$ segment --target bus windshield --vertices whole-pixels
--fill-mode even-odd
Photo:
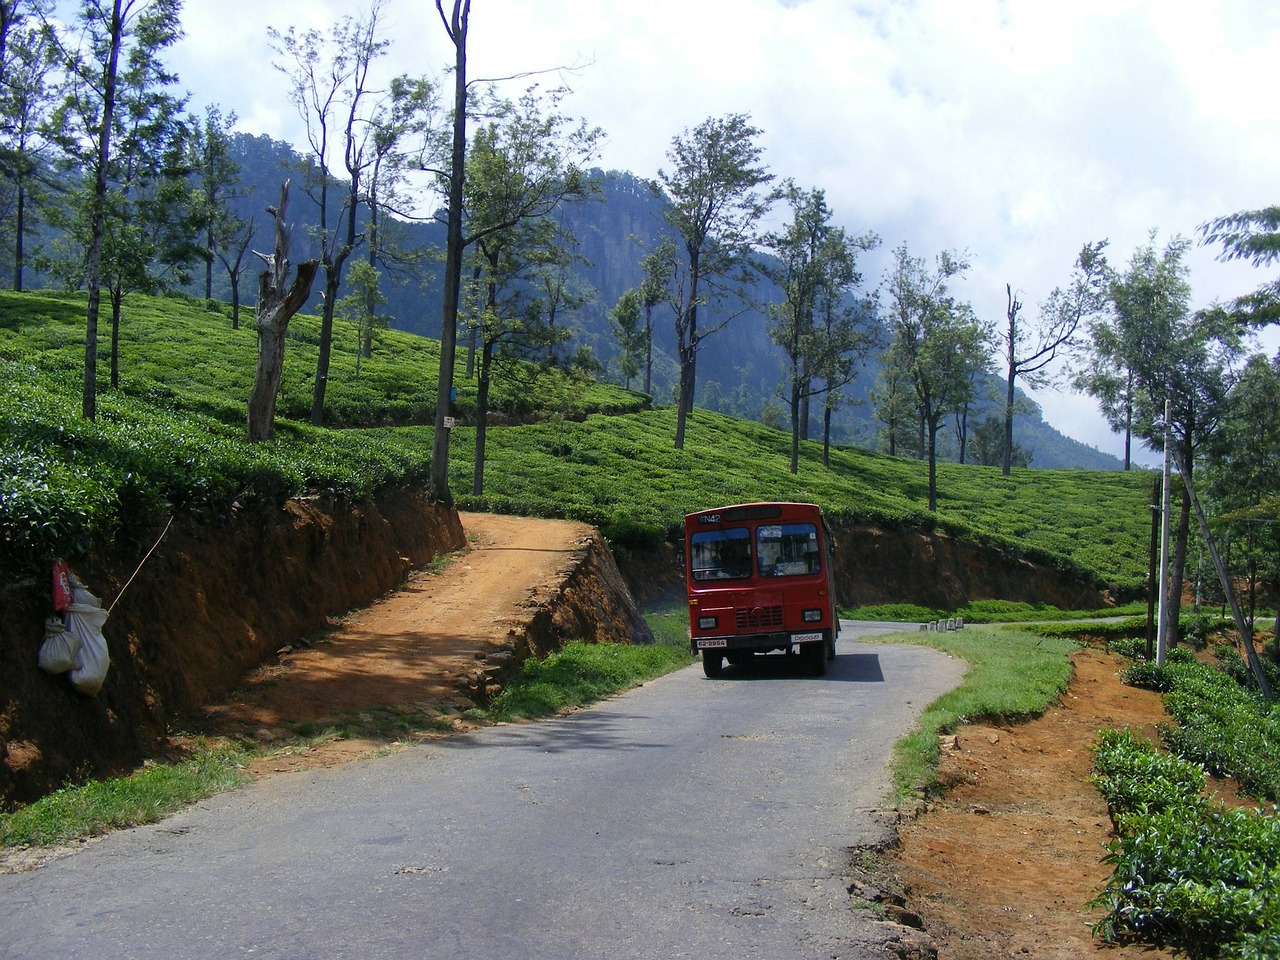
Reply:
[[[733,528],[697,531],[690,536],[691,572],[693,580],[700,582],[713,580],[749,578],[751,574],[750,534],[746,526]]]
[[[697,582],[749,578],[752,573],[753,558],[758,576],[767,578],[814,574],[822,570],[817,527],[812,522],[759,525],[756,529],[754,547],[749,527],[736,527],[694,531],[690,537],[692,579]]]
[[[758,527],[756,534],[756,553],[759,576],[764,577],[778,577],[813,574],[821,571],[821,562],[816,524],[806,522],[765,525]]]

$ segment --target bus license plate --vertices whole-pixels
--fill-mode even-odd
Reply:
[[[822,633],[805,633],[803,634],[796,634],[792,636],[792,643],[819,642],[823,639]]]
[[[696,644],[699,649],[708,648],[725,648],[727,645],[727,640],[724,638],[718,638],[714,639],[697,640]]]

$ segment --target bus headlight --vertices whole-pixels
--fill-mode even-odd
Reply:
[[[705,616],[699,618],[698,623],[699,630],[707,630],[715,628],[719,622],[715,616]]]
[[[822,620],[823,616],[822,610],[818,609],[808,609],[803,611],[802,617],[805,622],[818,622]]]

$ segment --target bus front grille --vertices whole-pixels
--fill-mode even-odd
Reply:
[[[739,630],[772,628],[781,627],[783,623],[783,611],[781,605],[775,606],[760,606],[748,608],[739,608],[735,611],[736,615],[736,625]]]

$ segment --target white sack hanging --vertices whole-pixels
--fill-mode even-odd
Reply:
[[[96,696],[105,680],[110,661],[107,645],[102,632],[108,613],[101,605],[99,599],[86,589],[73,576],[73,600],[66,613],[67,628],[79,638],[80,648],[77,666],[70,672],[70,680],[77,690],[88,696]]]
[[[54,616],[46,619],[45,626],[45,638],[38,653],[38,664],[45,671],[52,674],[64,673],[76,667],[81,646],[80,636],[68,630],[61,617]]]

